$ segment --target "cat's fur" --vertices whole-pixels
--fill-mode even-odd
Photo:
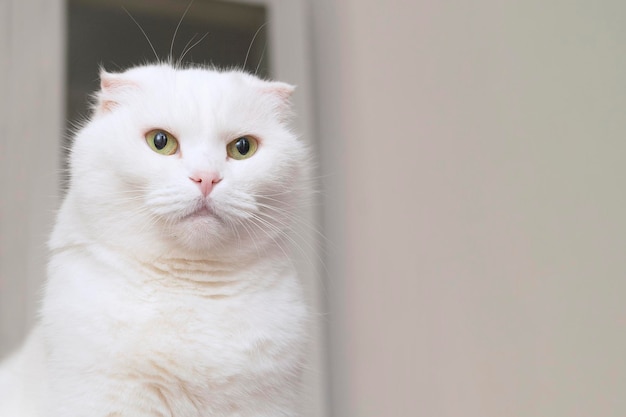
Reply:
[[[180,68],[160,64],[137,67],[118,74],[102,72],[93,116],[75,136],[70,159],[71,183],[50,241],[51,256],[40,322],[22,348],[0,367],[0,417],[93,417],[296,416],[299,379],[303,367],[307,313],[300,286],[286,251],[287,230],[293,219],[292,208],[304,198],[309,160],[305,147],[286,126],[290,114],[289,97],[294,88],[284,83],[264,81],[239,71],[219,71],[203,68]],[[160,155],[148,147],[144,134],[155,128],[165,129],[179,139],[179,152],[170,156]],[[259,138],[258,150],[250,159],[238,160],[227,157],[227,143],[245,134]],[[198,175],[219,180],[205,199],[196,179]]]

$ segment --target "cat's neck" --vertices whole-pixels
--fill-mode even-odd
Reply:
[[[252,256],[237,260],[231,259],[221,260],[213,259],[209,256],[201,257],[195,254],[174,253],[158,257],[143,257],[128,251],[123,251],[94,242],[84,242],[62,246],[52,250],[52,258],[82,259],[99,271],[103,271],[107,278],[129,288],[141,288],[143,292],[160,292],[172,295],[176,294],[207,298],[224,298],[262,290],[274,286],[276,282],[292,275],[292,266],[289,260],[283,255],[267,253],[263,256]]]

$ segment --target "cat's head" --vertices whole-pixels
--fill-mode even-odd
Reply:
[[[294,87],[284,83],[266,81],[239,71],[219,71],[202,68],[179,69],[166,65],[153,65],[133,68],[122,73],[101,72],[101,89],[97,94],[92,118],[76,135],[70,159],[71,179],[66,206],[79,225],[74,228],[90,240],[99,240],[126,250],[168,251],[177,250],[200,252],[257,251],[281,238],[291,222],[295,205],[301,201],[309,161],[306,148],[287,126],[290,113],[289,99]]]

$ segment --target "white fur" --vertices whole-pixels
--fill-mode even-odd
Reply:
[[[299,378],[303,366],[307,312],[296,275],[287,256],[288,230],[293,219],[292,207],[303,201],[308,164],[306,148],[287,128],[289,85],[261,80],[238,71],[222,72],[199,68],[176,69],[166,65],[137,67],[120,74],[104,73],[92,119],[77,133],[71,154],[71,183],[50,241],[51,257],[40,322],[23,348],[0,368],[0,417],[91,417],[296,416]],[[179,153],[169,156],[159,155],[147,146],[144,133],[155,128],[165,129],[179,139]],[[261,141],[257,152],[247,160],[228,159],[225,145],[242,135],[253,135]],[[223,178],[205,199],[190,175],[201,170],[216,172]],[[205,204],[210,208],[211,215],[185,217]]]

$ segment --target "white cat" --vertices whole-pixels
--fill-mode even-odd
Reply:
[[[293,207],[305,199],[309,162],[307,149],[288,128],[290,84],[265,81],[238,71],[223,72],[202,68],[180,68],[159,64],[134,68],[119,74],[103,72],[92,119],[75,136],[70,159],[71,181],[50,242],[51,256],[40,321],[21,350],[0,367],[0,417],[88,417],[299,416],[297,404],[299,379],[304,363],[308,314],[301,288],[286,251]]]

